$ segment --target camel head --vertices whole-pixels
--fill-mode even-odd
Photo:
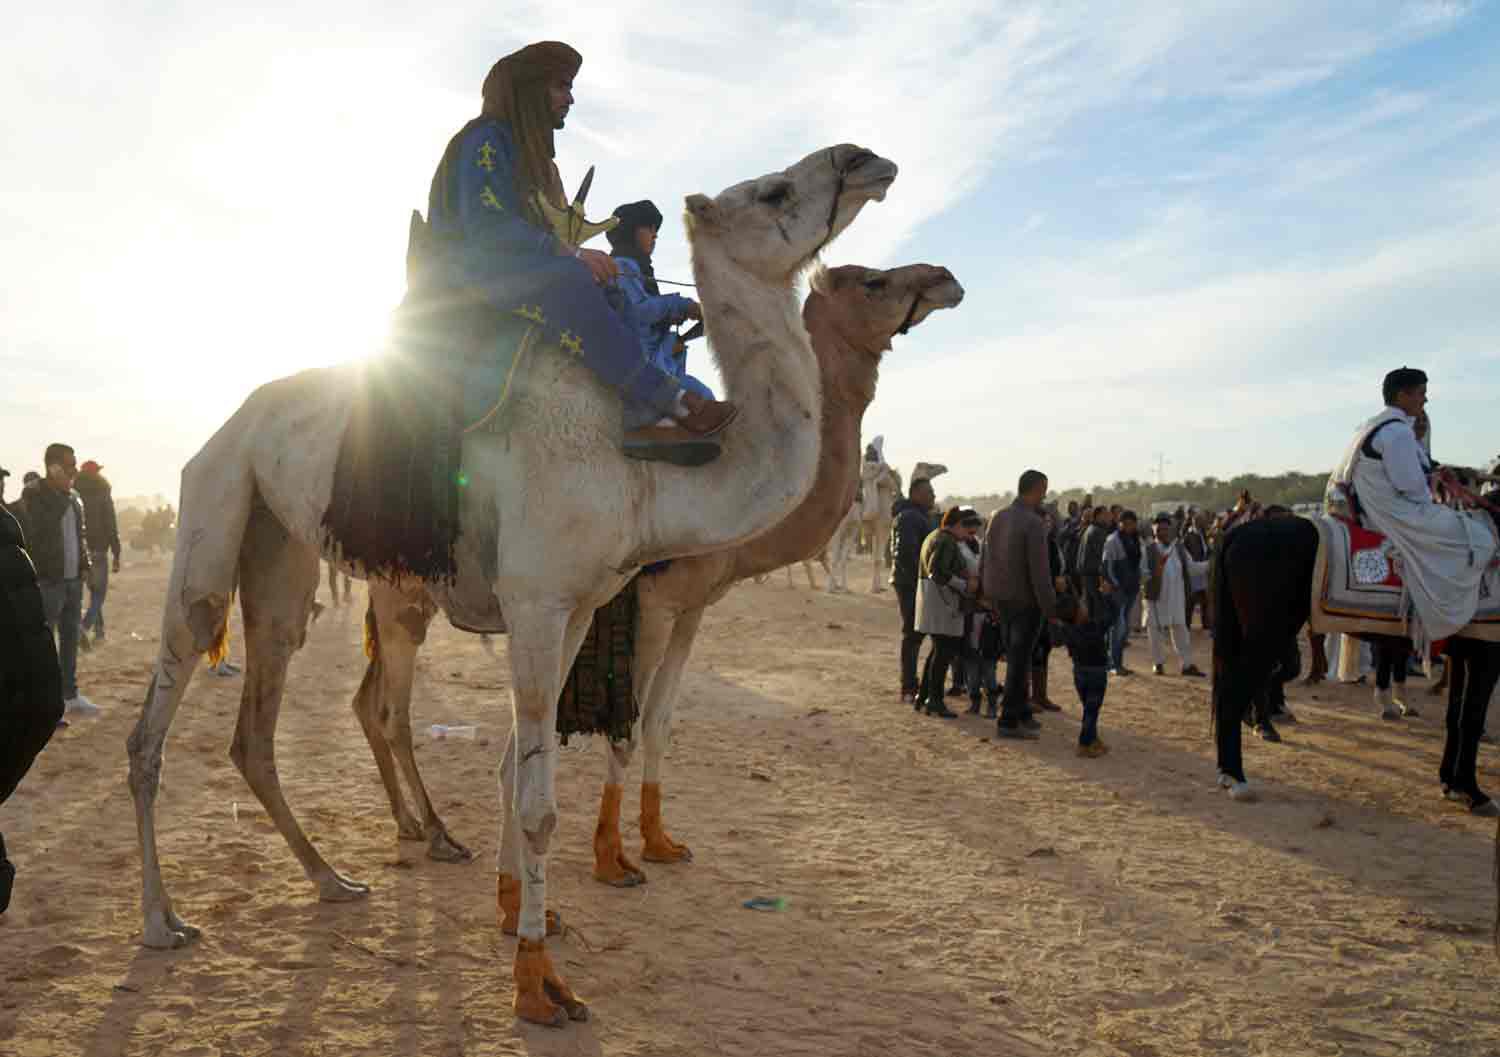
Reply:
[[[817,327],[830,329],[847,345],[876,359],[891,346],[891,339],[922,323],[933,311],[957,306],[963,300],[964,290],[948,270],[923,263],[885,270],[850,265],[831,269],[821,269],[813,276],[812,289],[804,308],[804,318],[811,333]]]
[[[739,267],[765,281],[787,284],[855,219],[867,201],[882,200],[897,174],[896,164],[862,148],[844,143],[814,153],[784,170],[733,185],[712,199],[697,193],[686,198],[686,227],[696,258],[712,240]]]
[[[913,479],[924,477],[931,480],[947,472],[948,468],[943,464],[923,462],[918,462],[913,469]]]

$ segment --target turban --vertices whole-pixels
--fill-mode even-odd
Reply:
[[[517,161],[513,178],[518,196],[526,208],[530,208],[533,190],[541,189],[558,206],[566,205],[561,181],[553,161],[555,124],[549,100],[549,87],[558,79],[573,79],[581,65],[581,55],[567,44],[545,41],[529,45],[500,59],[487,74],[482,89],[483,115],[507,121],[511,124],[517,151]]]
[[[1428,383],[1428,378],[1424,371],[1404,366],[1390,372],[1385,376],[1382,389],[1384,402],[1391,406],[1399,393]]]
[[[620,218],[621,223],[606,233],[610,245],[618,252],[628,256],[636,252],[635,233],[639,228],[659,229],[663,222],[663,217],[658,208],[649,200],[642,201],[621,205],[614,210],[613,216]]]

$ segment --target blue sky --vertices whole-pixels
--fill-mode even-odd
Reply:
[[[856,141],[898,161],[901,179],[826,255],[830,263],[948,265],[969,291],[964,305],[897,341],[865,425],[902,469],[919,459],[947,463],[951,492],[1004,491],[1033,464],[1064,486],[1150,477],[1159,451],[1169,478],[1327,468],[1377,402],[1381,374],[1405,362],[1429,369],[1436,455],[1474,463],[1500,452],[1500,62],[1500,18],[1493,3],[1258,3],[1113,5],[865,2],[833,4],[558,5],[278,4],[72,5],[67,15],[26,13],[0,43],[0,91],[19,105],[0,111],[0,463],[19,475],[55,438],[104,463],[120,494],[175,492],[178,469],[255,385],[288,372],[372,353],[402,289],[407,211],[424,206],[430,173],[446,140],[478,107],[478,86],[493,59],[536,36],[570,40],[585,57],[558,160],[570,188],[595,163],[594,209],[648,196],[666,213],[657,272],[687,278],[680,199],[780,167],[823,145]]]

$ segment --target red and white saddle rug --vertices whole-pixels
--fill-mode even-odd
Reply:
[[[1345,520],[1326,516],[1312,517],[1320,536],[1312,587],[1310,624],[1315,632],[1405,636],[1407,615],[1401,608],[1411,604],[1404,594],[1401,576],[1401,559],[1385,536]],[[1459,633],[1463,637],[1500,643],[1500,591],[1494,590],[1496,577],[1492,574],[1481,579],[1479,604],[1472,622]]]

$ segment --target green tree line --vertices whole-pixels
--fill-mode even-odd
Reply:
[[[1095,504],[1118,504],[1146,516],[1154,503],[1180,503],[1220,512],[1231,508],[1242,491],[1248,491],[1254,499],[1265,505],[1276,503],[1290,507],[1300,503],[1318,503],[1322,501],[1329,472],[1307,473],[1289,471],[1275,476],[1243,474],[1227,479],[1208,477],[1155,484],[1134,480],[1127,480],[1050,492],[1047,500],[1064,508],[1070,500],[1082,501],[1091,495]],[[1012,492],[971,496],[947,496],[940,502],[943,508],[959,505],[972,506],[982,514],[1011,503],[1015,496]]]

